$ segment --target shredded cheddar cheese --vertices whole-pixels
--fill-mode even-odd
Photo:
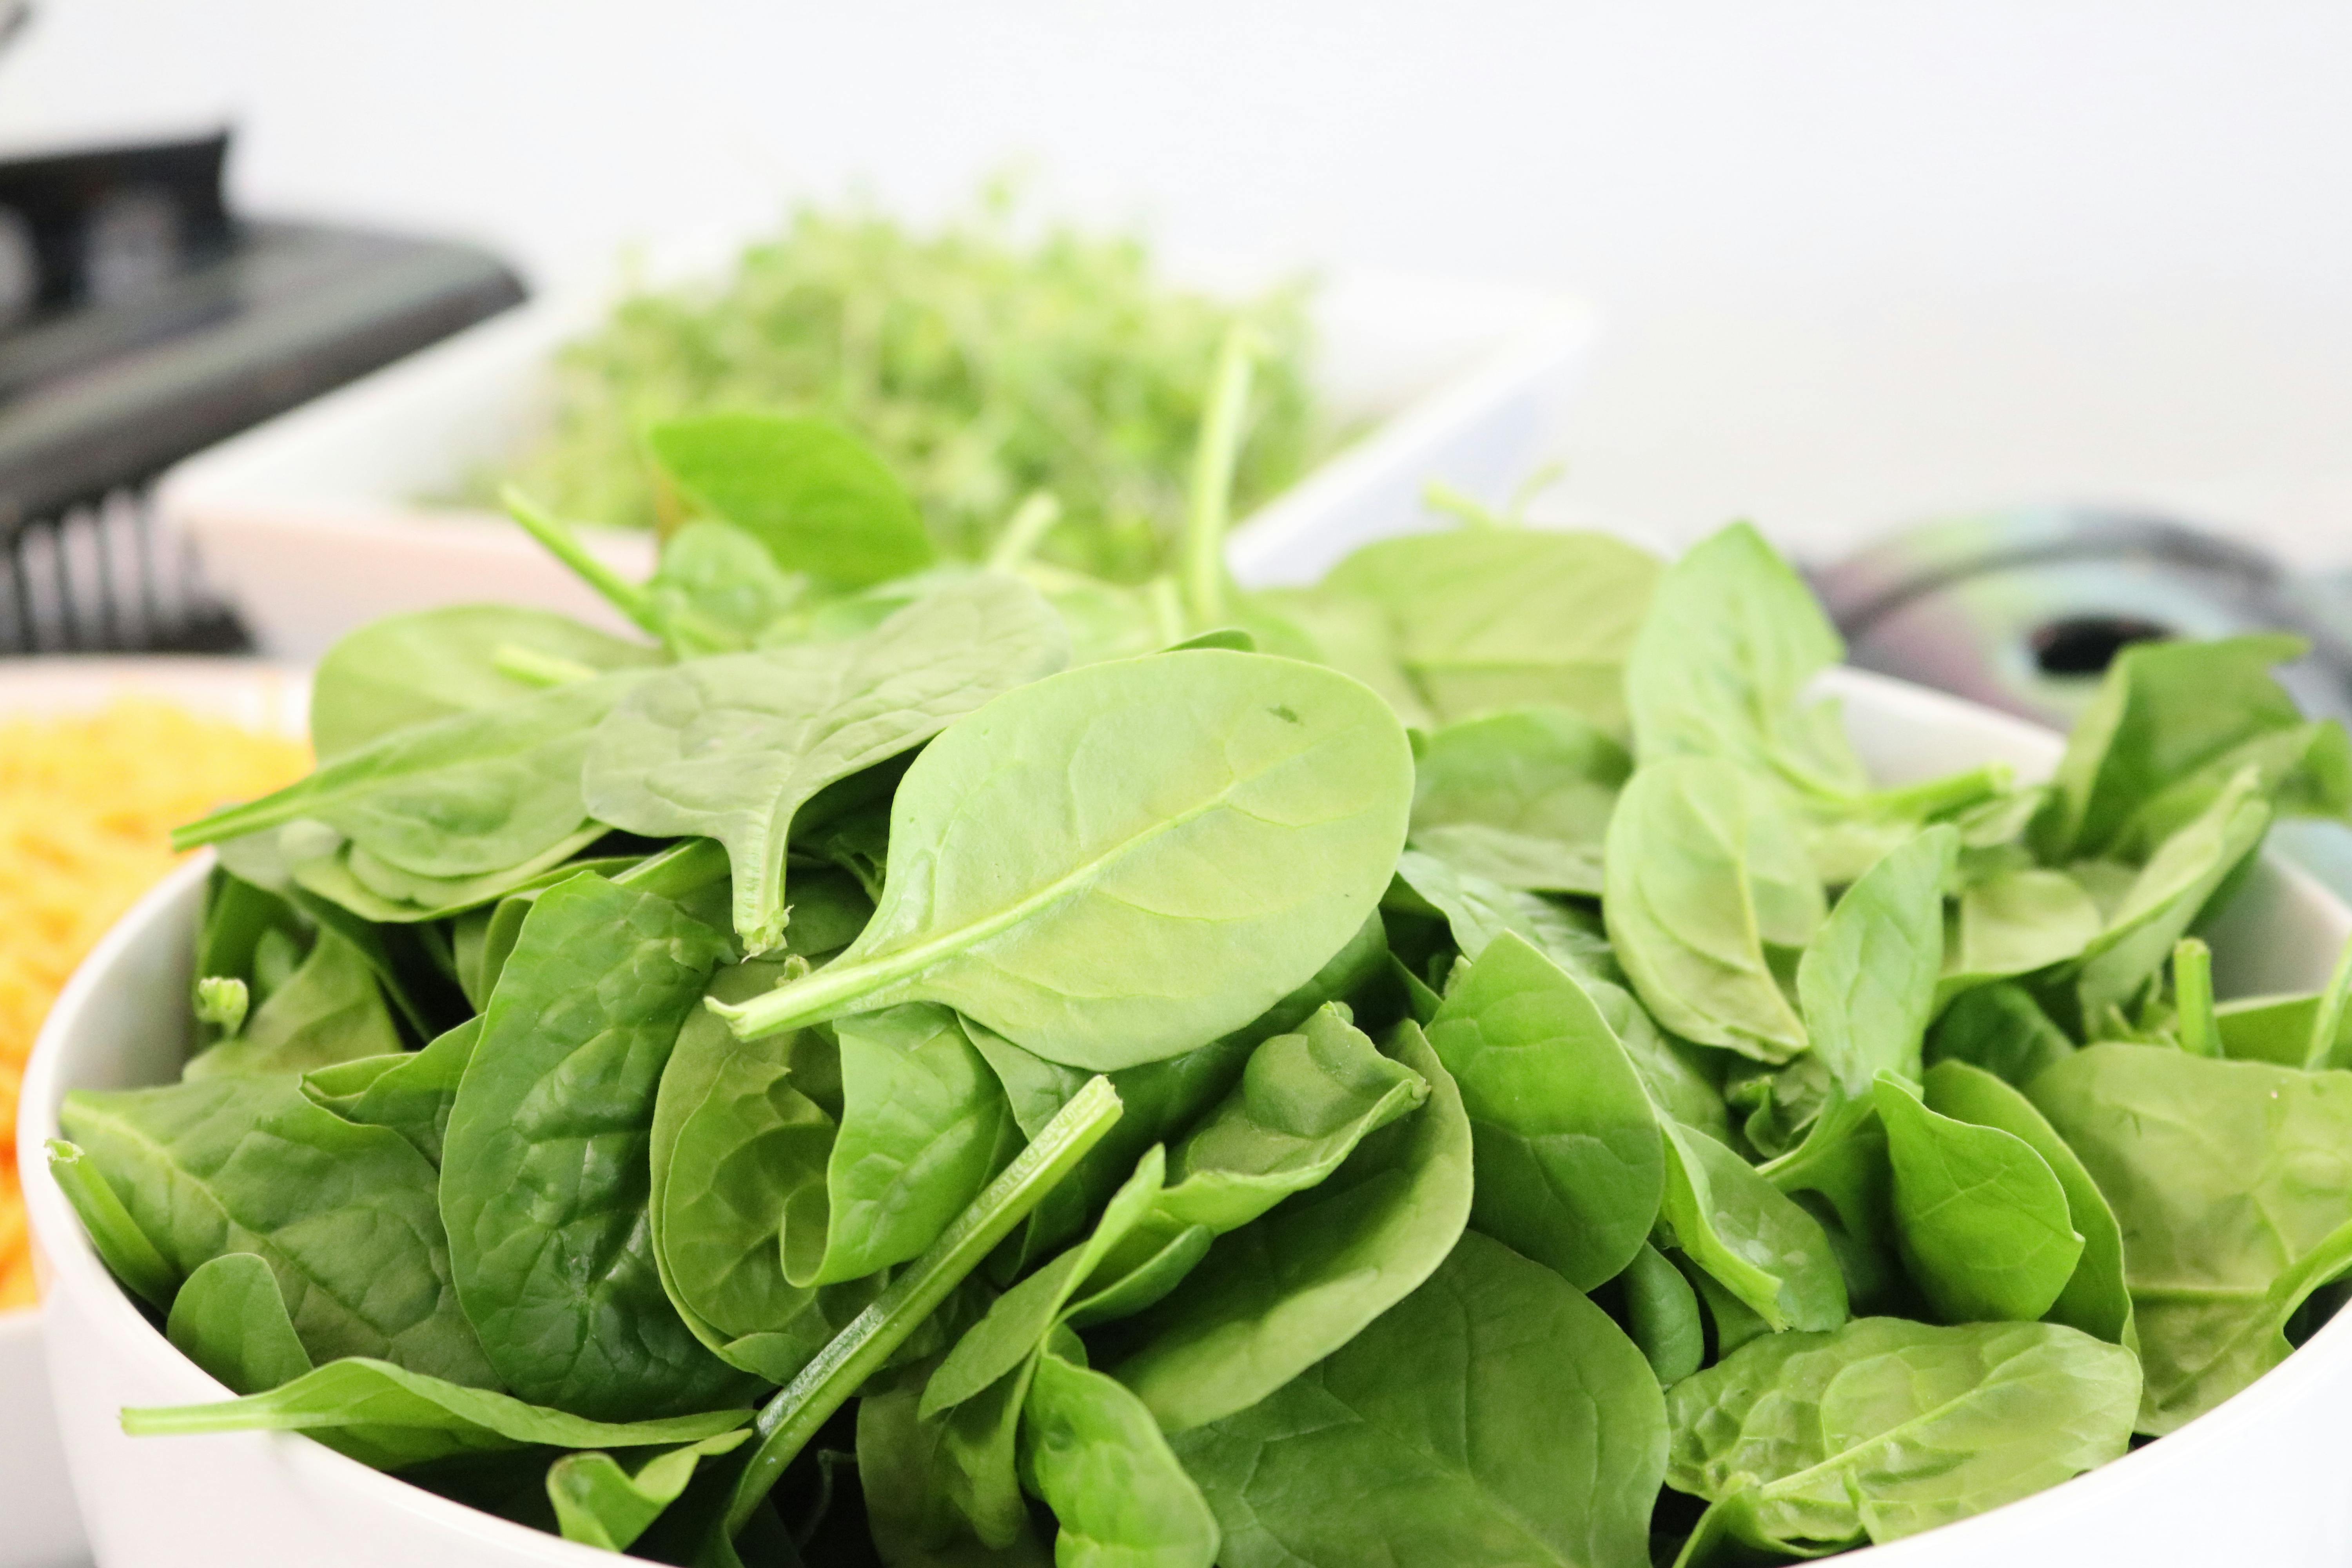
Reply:
[[[16,1149],[17,1100],[26,1058],[47,1010],[70,973],[99,938],[176,860],[168,846],[169,830],[221,803],[265,794],[298,778],[310,765],[308,748],[153,700],[125,699],[87,716],[0,719],[0,1311],[31,1303],[34,1289]]]

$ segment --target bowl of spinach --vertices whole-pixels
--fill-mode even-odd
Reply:
[[[899,501],[837,432],[740,417],[656,429],[651,445],[701,510],[642,584],[615,575],[525,497],[514,514],[639,630],[625,639],[545,611],[476,605],[403,616],[352,633],[318,669],[313,776],[190,826],[198,859],[117,928],[58,1005],[25,1091],[33,1221],[57,1274],[51,1354],[76,1481],[106,1563],[588,1563],[598,1550],[679,1563],[1693,1566],[1870,1552],[1879,1563],[2320,1561],[2352,1524],[2339,1471],[2352,1330],[2329,1321],[2352,1251],[2352,916],[2260,845],[2272,819],[2352,805],[2346,735],[2302,720],[2269,673],[2297,648],[2275,637],[2130,649],[2071,739],[1853,672],[1800,579],[1744,526],[1664,563],[1617,540],[1489,519],[1365,546],[1309,589],[1242,592],[1220,562],[1226,444],[1204,440],[1181,582],[1137,589],[1035,563],[1015,525],[975,564],[927,558]]]

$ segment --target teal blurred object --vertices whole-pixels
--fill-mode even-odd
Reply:
[[[1848,642],[1850,663],[1948,691],[2063,730],[2081,712],[2116,652],[2136,641],[2169,637],[2208,638],[2261,630],[2288,630],[2308,638],[2313,650],[2279,674],[2305,712],[2352,723],[2352,576],[2294,573],[2277,559],[2236,541],[2167,518],[2116,509],[2052,506],[1994,510],[1908,528],[1811,574],[1815,586]],[[2292,822],[2277,829],[2273,843],[2352,900],[2352,829],[2335,824]]]

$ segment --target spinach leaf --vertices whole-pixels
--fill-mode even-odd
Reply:
[[[1048,1349],[1040,1359],[1023,1408],[1019,1453],[1024,1478],[1059,1521],[1054,1554],[1058,1568],[1209,1568],[1216,1561],[1220,1538],[1216,1519],[1148,1411],[1121,1384]]]
[[[736,1041],[716,1016],[703,1011],[687,1018],[660,1079],[650,1131],[647,1217],[657,1273],[671,1303],[698,1339],[724,1361],[778,1384],[788,1382],[870,1300],[878,1284],[814,1290],[795,1286],[785,1276],[784,1258],[803,1232],[813,1233],[821,1254],[826,1211],[824,1173],[835,1138],[841,1072],[827,1042],[814,1031],[800,1031],[752,1042]],[[754,994],[772,984],[782,963],[756,961],[719,970],[708,992],[721,998]]]
[[[2146,643],[2124,649],[2108,668],[2095,702],[2076,722],[2056,775],[2054,795],[2033,828],[2036,846],[2045,859],[2143,857],[2194,815],[2251,762],[2263,777],[2262,794],[2284,793],[2283,807],[2340,815],[2352,801],[2352,753],[2339,730],[2310,726],[2269,669],[2306,651],[2300,639],[2274,634],[2194,643]]]
[[[2255,773],[2248,768],[2231,778],[2202,813],[2168,837],[2132,880],[2120,905],[2099,935],[2086,945],[2074,988],[2084,1020],[2096,1020],[2109,1005],[2120,1005],[2131,999],[2170,955],[2175,943],[2203,910],[2228,876],[2258,845],[2273,816]]]
[[[1050,1061],[1109,1070],[1172,1056],[1246,1023],[1305,980],[1356,931],[1386,887],[1405,832],[1412,761],[1402,729],[1371,693],[1343,676],[1270,656],[1196,650],[1079,668],[1007,692],[944,733],[909,768],[894,803],[890,877],[872,923],[826,968],[725,1014],[744,1037],[908,1000],[940,1001]]]
[[[1472,1196],[1472,1134],[1458,1089],[1415,1026],[1400,1024],[1388,1053],[1429,1083],[1429,1099],[1421,1110],[1369,1136],[1331,1176],[1257,1220],[1215,1240],[1206,1258],[1172,1293],[1127,1325],[1121,1342],[1132,1347],[1109,1371],[1140,1397],[1164,1428],[1172,1432],[1219,1419],[1254,1403],[1350,1339],[1427,1278],[1443,1260],[1467,1222]]]
[[[487,1389],[465,1386],[374,1359],[343,1356],[268,1392],[217,1404],[125,1409],[121,1421],[131,1436],[271,1430],[307,1432],[327,1446],[379,1469],[396,1469],[460,1454],[482,1454],[535,1445],[580,1449],[650,1447],[699,1441],[740,1429],[752,1414],[746,1409],[725,1409],[622,1424],[604,1423],[532,1405]]]
[[[384,617],[341,637],[320,660],[312,683],[310,719],[312,743],[322,763],[360,750],[394,731],[527,699],[541,688],[499,668],[500,650],[517,648],[602,673],[662,662],[660,650],[620,639],[554,612],[513,605],[457,605]]]
[[[845,1018],[836,1024],[845,1104],[840,1129],[831,1149],[825,1184],[830,1216],[807,1237],[816,1246],[803,1252],[803,1236],[788,1226],[784,1237],[786,1275],[796,1285],[834,1284],[861,1278],[923,1252],[1017,1152],[1024,1139],[1003,1089],[954,1013],[934,1005],[911,1004]]]
[[[1699,1369],[1705,1359],[1705,1328],[1696,1295],[1679,1268],[1654,1247],[1645,1242],[1618,1279],[1626,1331],[1647,1360],[1662,1386],[1668,1387]]]
[[[608,834],[603,824],[588,822],[514,866],[478,875],[450,878],[425,877],[401,870],[364,852],[349,838],[323,822],[300,818],[278,829],[225,842],[218,847],[223,862],[245,877],[274,868],[295,896],[307,895],[305,909],[335,908],[364,922],[413,924],[451,918],[517,893],[545,888],[583,866],[594,869],[602,861],[575,861],[575,857]]]
[[[1107,1079],[1097,1079],[1075,1097],[924,1254],[894,1277],[881,1294],[761,1411],[754,1426],[761,1440],[740,1477],[723,1523],[727,1534],[740,1533],[800,1450],[866,1379],[872,1376],[1056,1183],[1065,1178],[1119,1115],[1118,1099]]]
[[[1398,858],[1397,879],[1383,904],[1403,906],[1407,894],[1419,899],[1444,920],[1464,958],[1475,959],[1497,934],[1509,931],[1581,979],[1610,982],[1622,977],[1596,923],[1559,902],[1524,889],[1509,887],[1422,849],[1408,849]]]
[[[232,1252],[256,1253],[270,1265],[304,1346],[315,1360],[373,1354],[415,1372],[483,1386],[497,1379],[452,1284],[448,1252],[435,1199],[437,1173],[396,1131],[347,1122],[305,1097],[293,1075],[225,1075],[194,1082],[142,1089],[72,1092],[60,1110],[61,1122],[179,1281],[212,1258]]]
[[[921,1390],[933,1366],[920,1363],[880,1375],[864,1387],[856,1413],[856,1449],[861,1491],[875,1548],[890,1568],[1047,1568],[1053,1553],[1037,1541],[1024,1509],[1013,1542],[1001,1550],[983,1544],[949,1492],[948,1473],[952,1462],[941,1452],[947,1429],[941,1423],[921,1421],[917,1414]]]
[[[1843,734],[1834,705],[1805,703],[1803,690],[1817,674],[1843,658],[1843,645],[1805,584],[1749,524],[1730,526],[1693,546],[1666,569],[1656,587],[1655,599],[1626,660],[1625,690],[1638,758],[1645,766],[1676,757],[1726,760],[1782,783],[1798,793],[1833,799],[1859,796],[1870,784]]]
[[[2219,1060],[2137,1046],[2095,1045],[2052,1067],[2026,1087],[2030,1099],[2095,1179],[2118,1222],[2147,1386],[2137,1429],[2157,1436],[2171,1431],[2248,1385],[2289,1353],[2283,1326],[2308,1292],[2347,1266],[2339,1234],[2352,1218],[2352,1073],[2306,1073],[2258,1062]]]
[[[1343,594],[1308,589],[1270,589],[1251,595],[1249,607],[1260,616],[1277,616],[1311,646],[1311,658],[1352,677],[1378,692],[1404,723],[1426,731],[1435,727],[1435,720],[1412,677],[1407,673],[1387,609],[1377,602]]]
[[[644,584],[644,606],[663,627],[666,639],[681,658],[747,650],[803,598],[810,585],[807,579],[785,574],[755,536],[726,522],[704,521],[688,523],[663,541],[656,573]]]
[[[1979,1068],[1955,1059],[1929,1068],[1925,1085],[1927,1108],[1939,1115],[2004,1131],[2021,1141],[2047,1163],[2065,1194],[2069,1225],[2084,1238],[2080,1256],[2065,1285],[2044,1316],[2137,1352],[2137,1339],[2125,1268],[2122,1234],[2112,1208],[2078,1157],[2020,1089]]]
[[[396,731],[327,763],[302,780],[258,801],[227,808],[173,833],[179,850],[257,833],[299,820],[320,820],[388,867],[425,879],[462,879],[510,870],[578,836],[590,815],[581,796],[580,773],[592,727],[646,675],[633,670],[565,685],[525,699]]]
[[[1171,1446],[1207,1499],[1223,1531],[1221,1562],[1230,1568],[1349,1568],[1372,1562],[1404,1568],[1645,1568],[1651,1509],[1666,1461],[1664,1399],[1648,1363],[1607,1316],[1553,1272],[1471,1232],[1423,1285],[1335,1352],[1255,1405],[1171,1436]]]
[[[447,1121],[460,1083],[479,1038],[482,1019],[478,1016],[443,1035],[417,1052],[364,1058],[310,1072],[301,1080],[303,1091],[320,1105],[354,1123],[389,1128],[401,1135],[438,1169]]]
[[[930,564],[935,552],[913,500],[890,469],[862,444],[829,420],[731,411],[665,421],[646,432],[646,444],[673,483],[695,509],[733,524],[761,541],[779,565],[841,586],[857,586],[903,575]]]
[[[1612,947],[1642,1002],[1664,1027],[1686,1038],[1776,1063],[1806,1050],[1810,1037],[1772,968],[1768,948],[1800,948],[1812,938],[1825,916],[1821,889],[1787,814],[1763,783],[1726,762],[1688,756],[1641,769],[1624,789],[1611,824],[1607,853],[1608,888],[1601,905]]]
[[[236,1394],[258,1394],[294,1380],[312,1370],[312,1363],[297,1332],[268,1264],[256,1254],[237,1252],[214,1258],[191,1272],[173,1300],[165,1330],[170,1343]]]
[[[102,1262],[124,1288],[156,1310],[168,1310],[180,1285],[182,1271],[173,1268],[142,1228],[84,1150],[66,1140],[49,1140],[45,1148],[50,1173],[77,1215]]]
[[[189,1060],[184,1076],[194,1080],[217,1074],[305,1071],[358,1058],[400,1052],[402,1040],[372,968],[357,948],[331,930],[320,930],[310,951],[290,979],[262,1001],[236,1037],[215,1045]]]
[[[2020,867],[1972,882],[1962,890],[1947,925],[1942,973],[1936,995],[1944,1001],[1993,980],[2029,973],[2078,958],[2100,934],[2104,922],[2097,905],[2081,884],[2062,870]]]
[[[1957,829],[1938,826],[1887,854],[1844,892],[1798,963],[1796,985],[1808,1036],[1836,1084],[1851,1098],[1867,1094],[1876,1075],[1889,1071],[1915,1083],[1922,1074],[1922,1038],[1932,1012],[1943,955],[1943,887],[1958,848]]]
[[[710,971],[728,953],[722,938],[668,901],[583,873],[539,898],[491,1000],[446,1124],[440,1196],[458,1293],[505,1384],[536,1402],[598,1417],[629,1418],[707,1406],[742,1388],[742,1375],[710,1354],[690,1333],[662,1289],[647,1229],[648,1152],[656,1091],[683,1021],[696,1010]]]
[[[1616,795],[1631,773],[1631,761],[1622,746],[1570,710],[1538,708],[1506,712],[1446,726],[1431,734],[1418,755],[1411,841],[1461,868],[1510,887],[1597,896],[1602,891],[1601,858],[1607,823]]]
[[[2247,997],[2217,1004],[2215,1016],[2222,1055],[2236,1059],[2266,1061],[2277,1066],[2309,1067],[2315,1026],[2322,1013],[2323,994],[2311,993],[2296,995]],[[2331,1055],[2316,1065],[2322,1068],[2336,1065]]]
[[[1915,1089],[1888,1073],[1879,1079],[1874,1098],[1891,1158],[1897,1237],[1911,1277],[1937,1314],[1948,1321],[2032,1321],[2050,1310],[2074,1272],[2085,1243],[2071,1226],[2068,1195],[2049,1164],[2022,1140],[2004,1131],[1944,1116],[1926,1107]]]
[[[559,1458],[548,1469],[546,1489],[562,1538],[616,1552],[625,1552],[687,1489],[702,1459],[726,1454],[740,1447],[751,1434],[740,1429],[655,1454],[630,1469],[603,1451],[572,1452]]]
[[[1455,1081],[1472,1128],[1475,1174],[1470,1223],[1588,1291],[1622,1272],[1641,1249],[1657,1215],[1665,1177],[1659,1124],[1639,1078],[1591,999],[1574,979],[1514,934],[1505,933],[1488,945],[1449,992],[1426,1032],[1429,1043]]]
[[[642,684],[602,718],[584,760],[582,784],[588,811],[603,822],[653,837],[702,835],[725,844],[733,869],[734,926],[752,952],[780,943],[785,921],[785,854],[794,814],[822,789],[927,742],[956,718],[1005,690],[1053,672],[1067,661],[1066,637],[1045,602],[1018,579],[985,574],[918,601],[858,639],[695,659]]]
[[[1443,721],[1455,721],[1502,709],[1553,704],[1573,710],[1611,732],[1622,732],[1625,713],[1621,671],[1649,604],[1659,564],[1644,552],[1603,534],[1526,529],[1476,529],[1383,540],[1362,547],[1335,567],[1324,582],[1324,595],[1365,601],[1385,612],[1398,662],[1424,706]]]
[[[1865,1318],[1830,1333],[1783,1333],[1753,1342],[1666,1393],[1673,1438],[1666,1484],[1717,1503],[1727,1533],[1756,1547],[1809,1556],[1864,1542],[1897,1540],[2012,1501],[2120,1457],[2128,1445],[2139,1372],[2129,1352],[2056,1324],[2011,1323],[1941,1327],[1887,1318]]]
[[[1974,1065],[2013,1085],[2023,1086],[2049,1066],[2072,1054],[2077,1047],[2021,986],[2012,984],[1994,984],[1963,992],[1951,1002],[1931,1032],[1926,1055],[1930,1064],[1952,1059]]]
[[[1714,1140],[1665,1123],[1666,1177],[1662,1207],[1673,1241],[1699,1267],[1774,1330],[1832,1328],[1847,1318],[1846,1292],[1838,1262],[1821,1224],[1738,1154]]]

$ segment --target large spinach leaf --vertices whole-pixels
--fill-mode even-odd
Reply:
[[[1056,617],[1034,591],[1015,578],[982,574],[918,601],[856,639],[697,659],[641,684],[600,721],[583,763],[583,787],[588,811],[603,822],[654,837],[702,835],[725,844],[731,862],[735,927],[751,952],[764,952],[781,942],[785,919],[785,855],[795,812],[825,787],[923,743],[961,715],[1007,689],[1052,673],[1067,662],[1067,640]]]
[[[468,1316],[507,1385],[532,1401],[602,1418],[667,1415],[712,1405],[744,1388],[743,1378],[698,1342],[663,1292],[647,1228],[648,1152],[656,1088],[683,1022],[699,1005],[708,975],[728,952],[722,938],[668,901],[583,873],[540,897],[488,1005],[446,1129],[440,1207],[449,1229],[453,1273]]]
[[[1597,1307],[1551,1272],[1472,1232],[1423,1284],[1333,1353],[1255,1405],[1170,1438],[1222,1524],[1227,1568],[1351,1568],[1372,1562],[1404,1568],[1646,1568],[1651,1504],[1665,1466],[1665,1415],[1656,1379],[1639,1352]]]
[[[1922,1039],[1933,1010],[1943,958],[1943,888],[1958,850],[1958,831],[1941,826],[1927,830],[1885,856],[1845,891],[1800,959],[1795,984],[1810,1041],[1839,1088],[1851,1097],[1866,1095],[1878,1073],[1890,1071],[1915,1083],[1922,1076]]]
[[[1471,1224],[1588,1290],[1620,1273],[1641,1249],[1657,1215],[1665,1177],[1659,1123],[1638,1077],[1592,1000],[1574,979],[1514,934],[1506,933],[1490,943],[1450,990],[1427,1030],[1429,1043],[1456,1081],[1472,1128],[1475,1173]]]
[[[946,731],[910,767],[895,799],[888,881],[874,919],[853,944],[825,969],[727,1013],[745,1036],[913,999],[943,1002],[1046,1059],[1106,1070],[1170,1057],[1245,1024],[1307,979],[1359,929],[1386,887],[1404,835],[1412,784],[1403,730],[1371,692],[1343,676],[1270,656],[1199,649],[1080,668],[1006,693]]]
[[[1865,1318],[1830,1333],[1784,1333],[1754,1341],[1667,1391],[1673,1441],[1666,1484],[1716,1503],[1717,1528],[1758,1548],[1810,1556],[1864,1542],[1896,1540],[2032,1494],[2121,1456],[2128,1445],[2140,1378],[2129,1352],[2057,1324],[2013,1323],[1941,1327],[1888,1318]]]

